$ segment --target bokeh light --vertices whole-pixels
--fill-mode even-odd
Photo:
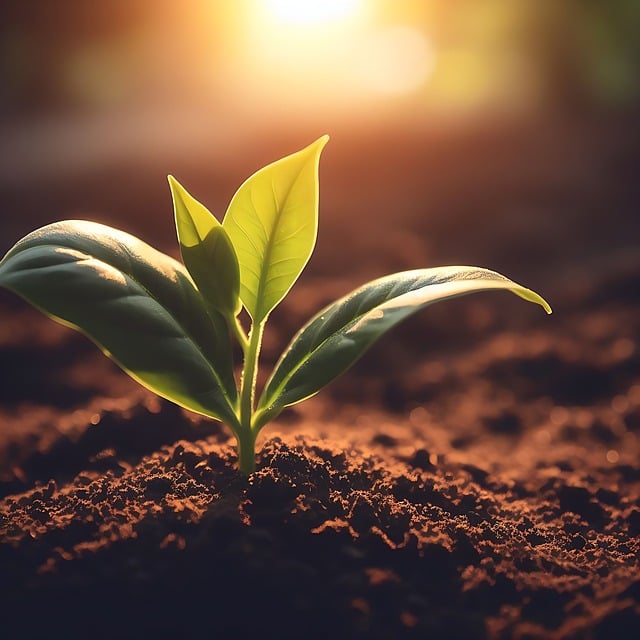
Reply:
[[[368,115],[387,99],[418,95],[426,86],[434,68],[435,54],[432,43],[424,29],[408,20],[401,21],[391,20],[376,5],[352,2],[321,3],[255,2],[237,25],[233,61],[227,79],[241,110],[243,105],[260,103],[265,112],[278,113],[304,121],[315,118],[320,114],[361,119],[364,108]],[[233,81],[240,77],[244,78],[241,86]]]
[[[434,65],[434,54],[431,44],[425,35],[415,28],[406,26],[395,26],[378,30],[365,37],[359,48],[359,54],[354,62],[355,75],[354,80],[365,89],[369,89],[374,93],[391,95],[410,93],[421,88],[428,79]]]
[[[168,0],[118,0],[91,7],[79,0],[70,0],[62,5],[28,2],[9,5],[0,28],[0,71],[3,82],[0,113],[38,109],[65,111],[139,110],[157,112],[179,108],[213,110],[226,127],[240,126],[239,119],[258,122],[307,123],[321,117],[356,124],[377,115],[395,122],[410,114],[425,121],[454,114],[475,118],[593,104],[606,106],[630,104],[640,98],[640,52],[636,35],[640,26],[640,10],[629,0],[586,6],[578,2],[556,3],[487,1],[349,0],[302,1],[286,0],[196,0],[182,5]]]
[[[268,10],[276,17],[286,23],[297,25],[315,24],[332,21],[351,16],[356,13],[361,0],[310,0],[306,1],[292,0],[263,0]]]
[[[107,4],[76,0],[54,3],[26,0],[4,6],[0,30],[0,137],[0,184],[10,191],[44,178],[64,181],[80,174],[101,176],[106,165],[122,175],[125,166],[145,167],[156,163],[166,175],[183,159],[194,167],[236,175],[234,163],[244,165],[257,146],[283,145],[259,158],[266,161],[327,133],[333,134],[331,149],[365,140],[391,140],[399,155],[401,143],[421,150],[421,136],[465,135],[465,131],[552,118],[559,114],[621,113],[634,109],[640,101],[640,5],[634,0],[615,0],[605,3],[474,0],[317,0],[192,0],[186,4],[167,0],[111,0]],[[454,160],[444,168],[441,152],[433,164],[457,180]],[[469,143],[480,158],[478,166],[485,166],[486,143]],[[409,181],[413,167],[399,168],[394,181]],[[421,194],[422,182],[416,177],[413,189]],[[435,149],[432,139],[424,148]]]

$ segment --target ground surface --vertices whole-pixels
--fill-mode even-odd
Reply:
[[[520,137],[487,137],[487,163],[467,159],[464,143],[403,141],[399,171],[381,186],[367,148],[335,155],[326,217],[315,262],[275,318],[265,344],[265,366],[306,318],[331,299],[384,272],[443,263],[475,263],[496,268],[546,295],[555,309],[553,317],[506,294],[483,294],[432,307],[383,339],[355,368],[315,398],[290,410],[265,430],[256,473],[245,481],[235,471],[235,451],[224,427],[190,415],[140,389],[78,335],[48,321],[6,292],[0,292],[0,355],[5,376],[0,392],[0,597],[7,637],[246,638],[257,636],[288,638],[636,638],[640,624],[640,307],[637,206],[640,201],[631,166],[639,166],[635,134],[623,125],[592,123],[537,130]],[[363,158],[359,198],[339,177],[357,157]],[[374,217],[369,236],[356,233],[365,213]],[[391,207],[400,212],[390,230],[384,211]],[[345,209],[363,212],[355,222]],[[19,191],[6,195],[18,203]]]

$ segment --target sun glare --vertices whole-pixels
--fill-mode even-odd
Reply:
[[[360,0],[264,0],[267,8],[273,16],[285,23],[297,25],[307,25],[331,22],[348,17],[355,12]]]
[[[359,119],[393,103],[405,106],[421,105],[439,57],[420,15],[403,14],[400,20],[381,11],[377,2],[366,3],[361,0],[254,0],[246,3],[247,11],[239,25],[235,63],[229,76],[229,85],[239,87],[236,104],[241,108],[259,102],[263,111],[276,113],[281,117],[302,119],[320,113],[347,114],[357,112]],[[237,78],[245,79],[240,87]]]

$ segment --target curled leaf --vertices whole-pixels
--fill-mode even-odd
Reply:
[[[238,261],[231,242],[222,226],[209,210],[192,196],[188,192],[172,175],[168,177],[173,199],[177,233],[184,263],[207,303],[225,315],[235,315],[242,309],[239,294],[240,278]]]
[[[493,271],[476,267],[452,266],[402,272],[374,280],[327,307],[310,320],[293,339],[276,366],[264,389],[259,405],[258,428],[284,408],[310,397],[356,362],[377,339],[402,320],[431,303],[484,290],[499,289],[507,290],[529,301],[539,304],[550,314],[551,309],[545,300],[536,293]]]
[[[182,264],[129,234],[100,224],[84,221],[63,221],[38,229],[19,241],[0,262],[0,285],[12,290],[53,318],[86,334],[130,376],[154,392],[191,410],[235,424],[234,406],[238,400],[232,367],[231,348],[225,321],[219,314],[207,313],[200,295]]]

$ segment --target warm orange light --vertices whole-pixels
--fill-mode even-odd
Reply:
[[[238,42],[229,84],[239,89],[237,105],[259,104],[264,111],[271,110],[289,118],[294,114],[298,118],[317,114],[357,112],[359,118],[396,100],[416,103],[428,84],[435,65],[434,46],[423,25],[404,14],[402,21],[391,19],[374,2],[366,3],[361,0],[254,0],[246,6],[254,7],[239,23]]]
[[[272,15],[283,22],[296,25],[325,23],[345,18],[356,13],[360,0],[264,0],[267,8]]]
[[[374,31],[363,37],[358,50],[360,55],[353,61],[353,81],[364,90],[381,95],[399,95],[411,93],[424,85],[431,73],[434,63],[434,56],[430,42],[425,35],[415,28],[406,26],[395,26]]]

